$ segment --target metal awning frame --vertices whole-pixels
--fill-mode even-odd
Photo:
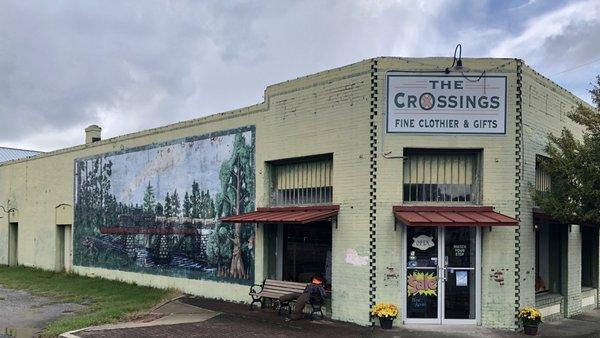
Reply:
[[[470,226],[489,227],[490,232],[493,226],[518,226],[518,221],[513,218],[494,211],[493,206],[469,205],[400,205],[392,207],[395,219],[394,228],[396,232],[398,222],[407,226]]]
[[[228,216],[220,219],[222,222],[231,223],[255,223],[258,229],[259,224],[306,224],[319,221],[330,221],[338,229],[337,217],[339,212],[340,206],[338,205],[311,205],[309,206],[293,206],[271,207],[259,207],[256,211],[244,214]],[[263,220],[252,220],[252,215],[267,215],[270,213],[274,213],[283,214],[287,217],[291,217],[290,214],[298,216],[302,215],[302,217],[290,220],[278,218]],[[308,217],[310,218],[302,219],[302,218],[311,213],[315,214],[314,218]],[[250,218],[249,220],[245,220],[244,218]]]

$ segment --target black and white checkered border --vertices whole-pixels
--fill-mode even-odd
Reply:
[[[516,99],[516,120],[515,143],[515,154],[516,158],[515,175],[515,217],[518,221],[518,225],[515,229],[515,302],[515,329],[519,329],[519,321],[516,315],[519,311],[521,299],[520,290],[521,282],[520,278],[521,274],[521,255],[520,251],[521,229],[521,184],[523,177],[523,138],[522,107],[522,61],[517,59]]]
[[[370,308],[375,304],[376,296],[376,229],[377,189],[376,185],[377,175],[377,163],[378,145],[377,130],[378,108],[378,75],[377,60],[373,59],[371,64],[370,77],[371,94],[370,101],[370,188],[369,211],[369,298]],[[371,318],[371,324],[374,324],[374,318]]]

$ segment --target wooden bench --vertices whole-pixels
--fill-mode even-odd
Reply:
[[[258,284],[251,286],[249,294],[252,298],[252,301],[250,305],[250,310],[252,310],[255,303],[260,303],[261,308],[265,307],[263,299],[267,298],[272,300],[274,299],[279,302],[279,313],[283,308],[287,308],[289,313],[291,310],[290,302],[280,302],[279,298],[284,295],[294,293],[302,294],[307,286],[307,283],[302,283],[282,281],[270,279],[265,279],[262,285]]]

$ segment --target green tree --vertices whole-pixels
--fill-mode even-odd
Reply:
[[[211,198],[209,190],[207,188],[206,192],[202,192],[202,204],[201,202],[202,216],[203,218],[207,218],[209,219],[214,217],[214,208],[215,208],[213,199]]]
[[[191,204],[188,192],[186,192],[184,196],[183,205],[183,216],[186,217],[190,217],[191,211]]]
[[[173,211],[171,199],[169,192],[166,193],[164,204],[164,216],[169,217],[170,217],[173,215]]]
[[[112,226],[118,224],[118,213],[119,205],[116,201],[116,197],[111,194],[111,182],[112,168],[113,164],[111,160],[107,160],[103,157],[97,157],[97,158],[76,162],[76,187],[77,191],[75,205],[74,258],[74,263],[82,265],[97,264],[101,261],[98,251],[91,250],[82,244],[92,238],[97,237],[100,233],[100,228],[106,226]]]
[[[223,163],[220,170],[221,191],[217,198],[217,210],[219,216],[236,215],[242,213],[249,212],[254,209],[254,192],[255,188],[254,175],[253,158],[254,150],[252,146],[247,144],[245,138],[241,133],[236,133],[233,148],[229,160]],[[233,234],[231,238],[232,248],[232,255],[230,269],[230,276],[236,278],[247,278],[243,257],[242,249],[242,223],[234,224]]]
[[[190,198],[191,206],[191,217],[194,218],[200,218],[201,211],[200,198],[200,193],[199,184],[194,180],[192,184],[192,190]]]
[[[145,213],[150,213],[154,212],[156,204],[156,197],[152,186],[149,181],[144,194],[142,208]]]
[[[549,141],[545,149],[548,157],[542,159],[541,164],[543,170],[551,177],[551,189],[547,192],[541,192],[533,191],[534,200],[544,211],[556,219],[566,223],[580,224],[585,223],[600,224],[600,76],[597,76],[590,92],[595,108],[581,104],[569,115],[570,119],[584,128],[582,137],[578,138],[569,130],[563,129],[560,136],[549,135]]]
[[[175,189],[171,197],[171,201],[172,207],[171,206],[173,216],[179,216],[181,211],[181,205],[179,196],[177,192],[177,189]]]
[[[159,202],[156,204],[155,211],[156,215],[161,216],[165,215],[164,214],[164,209],[163,205]]]
[[[221,272],[221,267],[229,262],[231,258],[231,245],[229,229],[227,227],[219,225],[215,230],[210,233],[207,239],[206,249],[206,255],[210,263],[217,265],[217,271]]]

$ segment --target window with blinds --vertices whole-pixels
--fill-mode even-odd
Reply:
[[[540,159],[536,159],[535,176],[535,190],[539,192],[549,192],[551,188],[551,180],[550,176],[542,167],[540,163]]]
[[[403,186],[403,198],[405,202],[475,203],[479,203],[481,174],[480,169],[480,151],[472,150],[440,150],[408,149],[404,151]]]
[[[275,163],[272,164],[273,181],[271,202],[275,205],[296,205],[319,204],[328,204],[332,202],[332,156],[307,158]]]

